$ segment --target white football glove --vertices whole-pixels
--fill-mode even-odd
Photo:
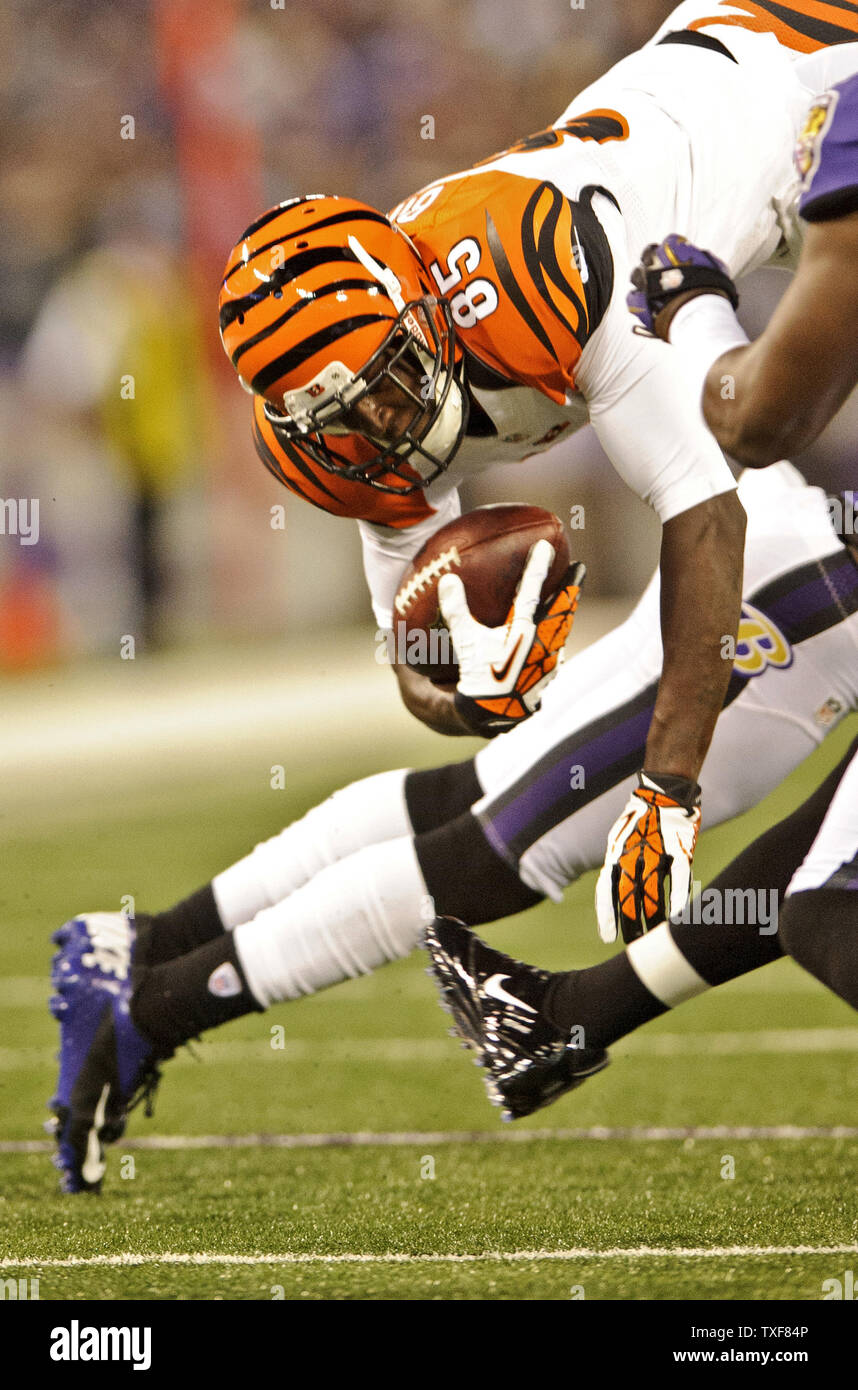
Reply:
[[[582,564],[570,566],[557,593],[545,603],[540,605],[540,593],[554,558],[554,547],[544,538],[532,546],[505,625],[490,629],[477,621],[469,611],[464,586],[459,575],[444,575],[438,583],[439,608],[449,629],[459,665],[460,674],[455,697],[456,706],[471,729],[489,738],[530,716],[539,706],[543,689],[556,672],[572,623],[585,571]]]
[[[607,855],[596,886],[596,909],[600,936],[604,942],[616,941],[619,926],[625,943],[631,942],[669,917],[681,912],[691,893],[693,856],[700,824],[700,787],[683,777],[640,773],[638,787],[608,834]],[[665,903],[665,882],[670,877],[669,902]]]

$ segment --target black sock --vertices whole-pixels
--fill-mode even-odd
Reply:
[[[140,932],[140,962],[152,966],[173,960],[220,936],[225,930],[219,914],[210,882],[173,907],[151,916],[138,915],[137,921]]]
[[[848,754],[814,793],[791,814],[762,834],[734,859],[708,886],[722,891],[751,889],[764,894],[771,921],[763,923],[673,923],[670,930],[676,944],[697,973],[711,985],[721,984],[781,957],[785,952],[777,931],[760,931],[760,925],[770,928],[777,923],[789,882],[813,844],[832,797],[849,761]],[[776,906],[778,915],[770,911]]]
[[[821,888],[799,892],[786,899],[780,918],[780,936],[785,948],[798,963],[853,1007],[858,1009],[858,892],[853,890]]]
[[[417,835],[414,841],[414,848],[426,887],[438,915],[452,917],[475,926],[527,909],[543,900],[543,896],[527,886],[489,843],[479,822],[469,811],[444,825]]]
[[[474,760],[470,758],[467,762],[447,765],[431,769],[409,771],[404,786],[405,803],[413,833],[417,835],[439,828],[465,814],[484,794],[476,774]]]
[[[556,974],[549,983],[542,1011],[553,1025],[566,1034],[575,1028],[583,1029],[583,1046],[598,1048],[606,1047],[649,1020],[667,1011],[666,1006],[649,992],[637,976],[625,953],[621,952],[609,960],[587,969]]]
[[[816,830],[802,824],[803,834],[798,835],[798,827],[785,820],[754,841],[703,890],[703,903],[714,901],[724,905],[726,892],[753,892],[754,910],[745,912],[744,900],[738,900],[730,915],[738,916],[738,921],[723,920],[729,915],[721,909],[717,914],[722,920],[710,923],[693,920],[693,903],[690,922],[671,922],[669,929],[674,942],[697,974],[711,986],[722,984],[782,957],[784,952],[777,933],[778,908],[792,875],[815,837]],[[706,898],[714,889],[719,895],[717,899]]]
[[[232,932],[225,932],[177,959],[145,970],[132,998],[131,1013],[135,1027],[160,1050],[168,1054],[178,1046],[206,1030],[253,1011],[263,1012],[262,1007],[250,992],[236,952]]]

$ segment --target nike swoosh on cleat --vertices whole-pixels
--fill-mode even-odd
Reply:
[[[510,975],[496,973],[487,980],[483,987],[483,991],[491,997],[536,1015],[537,1010],[507,992],[503,987],[503,981],[508,980]]]
[[[500,671],[492,664],[490,668],[493,676],[499,682],[503,681],[507,676],[523,639],[523,633],[519,637],[512,651]]]

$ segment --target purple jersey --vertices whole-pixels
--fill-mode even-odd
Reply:
[[[796,149],[795,160],[802,181],[798,212],[808,221],[820,221],[841,216],[858,210],[858,74],[838,84],[814,102]]]

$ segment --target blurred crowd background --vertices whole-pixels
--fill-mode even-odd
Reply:
[[[248,221],[277,200],[308,191],[346,193],[385,208],[440,174],[468,165],[556,118],[577,90],[648,38],[673,7],[662,0],[425,0],[52,0],[8,0],[0,13],[0,500],[22,499],[17,536],[7,506],[0,536],[0,669],[7,672],[117,648],[127,634],[142,648],[305,629],[317,624],[371,622],[354,526],[328,518],[280,490],[256,459],[250,437],[249,406],[220,350],[216,326],[217,284],[228,250]],[[522,470],[502,468],[472,487],[464,505],[505,498],[543,502],[566,516],[572,503],[586,506],[587,530],[577,533],[593,596],[638,591],[655,559],[656,530],[645,509],[628,498],[588,431]],[[847,411],[814,452],[835,482],[851,487],[853,413]],[[759,328],[784,284],[782,272],[765,271],[744,295],[749,327]],[[271,507],[285,505],[285,525],[272,525]],[[32,500],[39,502],[37,544],[32,529]]]

